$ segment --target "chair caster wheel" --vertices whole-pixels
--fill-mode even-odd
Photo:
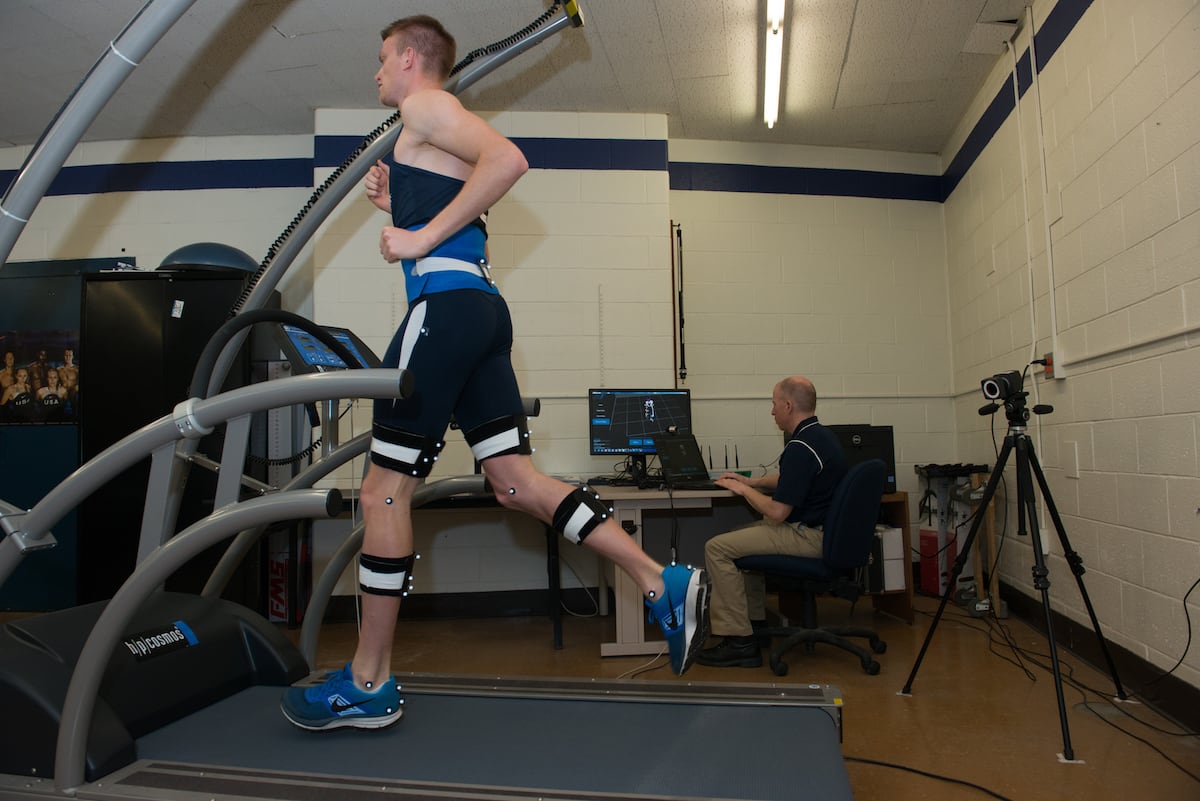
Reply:
[[[882,654],[886,652],[887,648],[887,643],[881,640],[878,640],[871,643],[870,646],[873,652],[877,654]]]
[[[772,672],[778,677],[782,677],[788,675],[788,663],[781,661],[773,661],[771,665]]]
[[[866,673],[873,676],[879,674],[881,668],[879,662],[872,660],[863,660],[863,667]]]

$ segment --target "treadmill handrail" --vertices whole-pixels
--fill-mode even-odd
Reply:
[[[366,452],[372,437],[372,431],[360,434],[322,458],[306,467],[284,485],[280,491],[307,489],[336,469]],[[246,555],[260,539],[266,528],[260,526],[240,532],[228,546],[211,573],[200,594],[204,597],[219,597]]]
[[[365,432],[312,463],[282,486],[283,490],[308,488],[339,467],[368,450],[372,436],[371,432]],[[201,593],[208,598],[220,595],[245,556],[264,533],[262,528],[241,532],[230,544],[213,570]],[[417,489],[413,503],[414,507],[450,495],[465,493],[481,494],[485,491],[482,476],[456,476],[428,483]],[[522,396],[523,413],[528,417],[540,416],[541,403],[540,398]]]
[[[148,0],[106,49],[65,102],[33,148],[0,202],[0,269],[6,263],[17,240],[49,187],[84,134],[109,100],[160,39],[188,10],[196,0]]]
[[[341,510],[341,493],[337,489],[284,492],[249,500],[219,509],[181,532],[142,561],[105,607],[86,640],[72,672],[63,706],[55,754],[55,788],[64,792],[83,783],[86,769],[86,745],[101,682],[111,655],[137,610],[177,569],[209,547],[245,528],[285,520],[333,516]]]
[[[101,486],[163,445],[186,438],[174,412],[170,413],[126,436],[77,469],[42,498],[26,515],[0,518],[0,526],[11,535],[0,541],[0,587],[7,580],[25,552],[34,548],[64,516]],[[363,369],[287,377],[235,389],[204,399],[191,399],[189,419],[198,427],[208,428],[242,415],[275,407],[314,402],[329,398],[382,398],[403,397],[400,391],[408,373],[398,369]]]

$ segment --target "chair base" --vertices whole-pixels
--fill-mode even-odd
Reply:
[[[769,661],[773,674],[784,677],[788,672],[788,665],[781,657],[800,643],[805,643],[810,653],[816,643],[827,643],[857,655],[864,670],[868,675],[879,675],[880,665],[870,653],[881,654],[886,652],[887,645],[874,630],[856,627],[828,626],[817,628],[763,628],[756,631],[756,635],[783,639],[780,643],[771,648]],[[871,652],[847,638],[867,638]]]

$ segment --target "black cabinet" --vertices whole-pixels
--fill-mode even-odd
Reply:
[[[226,321],[244,286],[242,273],[183,270],[129,273],[109,273],[88,277],[83,286],[81,356],[87,378],[80,404],[80,457],[84,463],[130,433],[170,412],[176,404],[187,398],[196,362],[213,333]],[[78,555],[81,568],[78,578],[78,603],[110,597],[134,568],[150,464],[148,458],[126,471],[80,505]],[[177,527],[183,528],[210,513],[217,479],[207,470],[191,470]],[[197,591],[204,580],[185,568],[167,585],[176,590]],[[231,371],[226,389],[248,382],[248,360],[242,356]],[[202,442],[201,451],[214,458],[219,458],[219,431]]]
[[[13,350],[17,364],[30,366],[44,348],[50,364],[62,364],[65,350],[72,350],[78,390],[65,418],[17,420],[13,415],[0,420],[0,498],[28,509],[67,475],[120,439],[166,414],[187,397],[196,361],[214,332],[227,320],[245,285],[245,272],[189,268],[153,271],[105,271],[116,264],[110,260],[8,264],[0,275],[0,350]],[[0,608],[37,610],[64,607],[110,597],[134,569],[150,464],[149,457],[107,482],[53,530],[59,544],[53,551],[29,554],[0,592]],[[212,512],[216,477],[195,467],[190,474],[177,528],[182,528]],[[179,572],[167,585],[172,589],[197,591],[216,554],[210,552]],[[249,356],[242,354],[229,373],[226,389],[249,382]],[[250,579],[241,575],[229,592],[237,600],[257,605],[261,590],[244,586]],[[220,429],[200,444],[205,454],[219,460]]]

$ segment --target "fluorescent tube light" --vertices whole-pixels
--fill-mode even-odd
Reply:
[[[764,120],[768,128],[772,128],[778,117],[783,45],[783,24],[785,9],[785,0],[768,0],[767,9],[767,24],[765,50],[764,91]]]

